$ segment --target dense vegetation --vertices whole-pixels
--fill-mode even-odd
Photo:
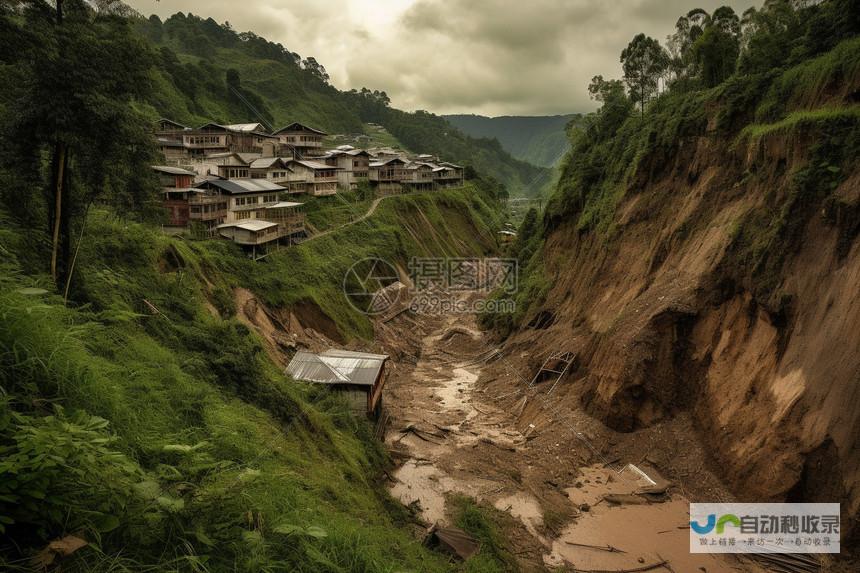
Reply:
[[[343,92],[330,85],[325,68],[312,57],[304,59],[280,45],[268,41],[250,32],[237,33],[227,25],[190,14],[177,13],[163,22],[154,15],[148,19],[133,17],[134,29],[148,41],[154,64],[149,73],[154,87],[146,112],[153,118],[164,116],[194,126],[210,121],[224,122],[259,121],[276,129],[292,121],[301,121],[332,133],[361,134],[367,132],[367,123],[381,124],[408,149],[418,152],[436,154],[447,160],[465,164],[502,181],[513,191],[524,190],[546,175],[543,169],[515,159],[495,141],[467,136],[440,117],[425,111],[409,113],[392,108],[385,92],[362,89]]]
[[[215,84],[184,85],[196,95],[183,94],[164,73],[164,54],[138,33],[141,25],[114,2],[38,1],[0,4],[0,97],[0,506],[0,570],[42,570],[59,565],[65,571],[438,571],[499,569],[504,559],[490,552],[462,567],[423,547],[410,532],[413,516],[390,498],[379,477],[388,462],[367,421],[355,419],[334,394],[290,381],[267,353],[264,341],[236,318],[235,288],[247,287],[275,309],[303,304],[329,319],[333,337],[347,341],[370,337],[368,319],[349,306],[339,289],[346,268],[361,257],[376,256],[403,263],[417,254],[472,254],[493,248],[502,185],[472,173],[466,189],[386,199],[368,220],[253,263],[233,243],[164,236],[158,229],[162,214],[149,164],[156,159],[149,127],[158,106],[193,102],[224,112],[217,120],[245,120],[229,97],[228,83],[246,100],[259,102],[234,73],[215,72]],[[322,201],[309,207],[320,227],[335,227],[351,218]],[[488,536],[493,526],[473,506],[462,506],[466,526]],[[346,206],[362,209],[369,198],[358,192]],[[233,33],[219,26],[207,32],[216,41]],[[211,119],[204,108],[177,119]],[[315,67],[307,61],[293,77],[306,77]],[[336,93],[319,108],[340,100]],[[272,53],[267,65],[281,66]],[[330,122],[340,111],[330,108]]]
[[[656,40],[638,34],[621,55],[624,76],[620,81],[594,77],[588,90],[602,105],[598,111],[585,117],[582,129],[571,132],[571,150],[562,164],[560,178],[539,226],[528,217],[512,250],[526,270],[521,284],[516,315],[485,316],[486,323],[507,333],[529,316],[528,309],[541,302],[552,284],[543,271],[543,238],[563,225],[580,233],[595,233],[600,241],[611,241],[617,232],[615,208],[627,194],[635,193],[670,165],[673,157],[696,137],[713,137],[732,145],[752,145],[767,135],[802,130],[816,141],[810,162],[794,174],[786,202],[775,188],[767,204],[737,225],[733,247],[737,279],[752,284],[759,301],[779,313],[782,302],[774,279],[809,215],[822,208],[838,212],[829,195],[855,169],[860,145],[860,111],[856,102],[860,80],[860,3],[855,0],[831,0],[814,4],[781,0],[767,0],[761,9],[748,9],[740,18],[727,6],[710,13],[697,8],[680,18],[665,50]],[[845,232],[857,233],[856,225]]]
[[[355,259],[373,255],[397,261],[425,252],[461,254],[476,221],[486,241],[492,240],[496,214],[480,190],[386,199],[372,219],[322,239],[272,255],[263,263],[252,263],[232,243],[183,240],[164,236],[148,225],[123,218],[100,206],[90,211],[68,304],[55,294],[49,274],[26,272],[31,232],[3,212],[0,250],[5,254],[0,276],[0,390],[0,528],[4,530],[0,566],[5,570],[30,570],[32,553],[58,537],[74,533],[90,543],[62,564],[68,571],[273,571],[388,571],[394,566],[424,571],[449,571],[445,560],[424,550],[406,530],[411,517],[382,490],[376,478],[385,460],[366,423],[354,420],[333,395],[289,382],[268,358],[259,339],[234,317],[233,287],[248,286],[272,306],[302,302],[316,305],[335,322],[343,339],[369,335],[368,321],[348,305],[338,289],[343,272]],[[434,238],[422,223],[425,219],[441,231]],[[404,225],[428,240],[419,243]],[[477,243],[468,250],[488,248]]]
[[[569,148],[570,144],[567,131],[571,124],[576,125],[581,118],[581,114],[575,114],[548,116],[512,116],[488,117],[472,114],[444,116],[451,124],[470,136],[497,139],[505,149],[515,157],[533,164],[548,167],[552,167],[559,163]]]

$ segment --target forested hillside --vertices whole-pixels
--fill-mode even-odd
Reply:
[[[302,320],[284,320],[298,337],[304,325],[340,341],[365,344],[373,329],[367,317],[348,305],[342,293],[343,275],[353,262],[373,255],[403,264],[416,255],[477,256],[493,249],[502,189],[496,182],[472,177],[462,189],[387,198],[363,223],[275,253],[257,264],[230,241],[199,241],[162,234],[159,186],[150,166],[157,161],[150,123],[156,113],[189,122],[250,119],[227,93],[226,74],[204,59],[181,54],[174,60],[136,32],[143,24],[80,1],[40,2],[0,3],[0,231],[0,569],[4,571],[134,572],[269,571],[453,571],[447,559],[423,547],[409,532],[415,519],[390,497],[379,478],[388,462],[370,424],[351,415],[342,400],[328,391],[291,381],[262,338],[244,322],[242,298],[249,292],[271,315],[304,311]],[[292,65],[272,60],[260,65],[295,70],[279,77],[307,83],[323,113],[311,102],[299,112],[335,131],[362,126],[343,101],[347,98]],[[277,122],[291,110],[259,99]],[[164,70],[171,64],[182,68],[174,75]],[[445,240],[421,241],[439,232]],[[246,100],[255,93],[240,86]],[[247,62],[254,56],[235,50]]]
[[[436,154],[447,160],[468,165],[501,181],[515,193],[545,181],[544,169],[515,159],[495,141],[467,136],[436,115],[421,111],[409,113],[392,108],[385,92],[367,89],[342,92],[330,85],[324,66],[312,57],[304,58],[251,32],[238,33],[227,26],[189,14],[177,13],[163,22],[154,16],[147,19],[132,16],[133,27],[143,39],[141,48],[152,58],[153,66],[148,75],[155,88],[146,101],[145,112],[151,117],[166,117],[194,126],[210,121],[229,123],[260,121],[275,129],[293,121],[300,121],[332,133],[364,133],[364,123],[380,123],[411,151]]]
[[[578,125],[582,117],[580,114],[573,114],[549,116],[511,116],[489,117],[471,114],[443,116],[453,125],[468,135],[478,138],[495,138],[501,143],[502,147],[516,158],[539,166],[552,167],[559,163],[570,147],[567,129],[572,122],[572,126]]]
[[[571,138],[572,147],[542,221],[529,216],[513,249],[528,268],[517,315],[488,317],[486,322],[509,334],[510,353],[545,345],[577,353],[583,370],[565,397],[621,433],[691,420],[721,479],[747,500],[842,501],[843,524],[856,532],[860,495],[858,390],[860,222],[860,2],[835,0],[811,4],[770,0],[739,15],[726,6],[711,13],[697,9],[680,17],[666,49],[655,39],[638,34],[621,54],[623,80],[595,77],[589,89],[602,105]],[[682,455],[677,451],[665,451],[667,469]]]

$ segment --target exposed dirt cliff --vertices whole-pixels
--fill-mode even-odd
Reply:
[[[535,369],[549,350],[562,349],[578,353],[579,369],[567,377],[568,398],[613,429],[632,433],[683,413],[692,417],[700,441],[710,453],[714,472],[743,500],[842,501],[846,529],[854,525],[860,504],[860,283],[860,171],[856,156],[827,164],[823,150],[856,141],[857,122],[811,123],[751,136],[717,132],[714,109],[699,132],[680,139],[673,151],[644,157],[635,175],[626,181],[611,217],[610,233],[582,229],[574,216],[552,220],[542,251],[544,274],[551,285],[544,299],[531,305],[520,328],[505,342],[510,355],[528,352],[530,366]],[[850,102],[856,88],[841,93]]]

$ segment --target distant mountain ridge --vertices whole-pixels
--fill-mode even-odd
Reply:
[[[566,126],[572,120],[579,120],[582,114],[572,114],[545,116],[511,116],[489,117],[471,114],[456,114],[443,116],[453,125],[465,133],[473,137],[495,138],[500,142],[503,148],[516,158],[539,166],[550,167],[558,163],[569,147]]]

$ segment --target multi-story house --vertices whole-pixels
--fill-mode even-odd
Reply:
[[[434,180],[437,186],[442,188],[455,187],[463,186],[464,176],[464,168],[455,164],[447,162],[441,162],[434,170]]]
[[[268,134],[262,124],[256,123],[222,125],[214,123],[208,123],[196,129],[183,132],[183,146],[191,157],[198,157],[218,153],[230,152],[249,153],[261,153],[267,148],[271,150],[272,154],[279,143],[278,137]]]
[[[325,163],[339,168],[337,172],[338,185],[343,189],[348,190],[355,190],[361,181],[368,181],[369,173],[370,156],[367,151],[359,149],[337,149],[329,152],[325,158]]]
[[[165,226],[169,228],[184,228],[188,225],[190,214],[188,199],[188,195],[194,192],[192,188],[194,184],[195,173],[184,169],[168,166],[157,166],[151,166],[158,176],[162,191],[162,204],[167,212],[168,221]]]
[[[177,122],[163,118],[156,123],[155,132],[156,145],[168,163],[179,163],[188,156],[187,152],[183,145],[183,134],[192,129]]]
[[[152,166],[158,174],[162,182],[163,205],[167,211],[168,219],[164,229],[173,232],[182,232],[191,228],[198,230],[202,236],[214,236],[215,228],[226,220],[227,212],[227,199],[217,194],[208,192],[195,186],[196,173],[175,167],[165,166]]]
[[[292,150],[294,159],[305,159],[319,157],[324,154],[323,147],[323,139],[327,134],[320,130],[315,129],[297,122],[295,122],[274,132],[273,136],[276,136],[281,144]]]
[[[434,175],[434,167],[431,163],[417,162],[413,162],[406,165],[407,177],[400,182],[410,191],[424,191],[433,190],[435,186]]]
[[[342,169],[319,161],[307,160],[286,160],[285,164],[292,171],[288,176],[288,188],[290,193],[298,193],[305,192],[313,196],[325,196],[337,194],[338,177],[337,173]]]
[[[263,179],[249,179],[209,179],[197,184],[196,188],[215,192],[226,198],[227,204],[226,223],[251,219],[264,219],[265,208],[278,202],[280,193],[285,191],[285,187]]]
[[[369,180],[376,188],[380,195],[385,195],[396,194],[403,191],[403,187],[402,182],[410,177],[407,167],[407,162],[399,157],[393,157],[379,161],[371,161],[369,164]]]
[[[250,162],[249,166],[250,177],[253,179],[266,179],[282,185],[289,183],[290,174],[294,171],[287,165],[285,160],[279,157],[261,157]]]
[[[227,206],[225,219],[217,227],[217,232],[221,237],[230,239],[241,245],[252,247],[256,257],[256,247],[284,238],[292,241],[304,233],[304,215],[301,211],[302,203],[279,201],[279,194],[287,190],[282,186],[265,179],[210,179],[197,184],[197,188],[223,198]]]

